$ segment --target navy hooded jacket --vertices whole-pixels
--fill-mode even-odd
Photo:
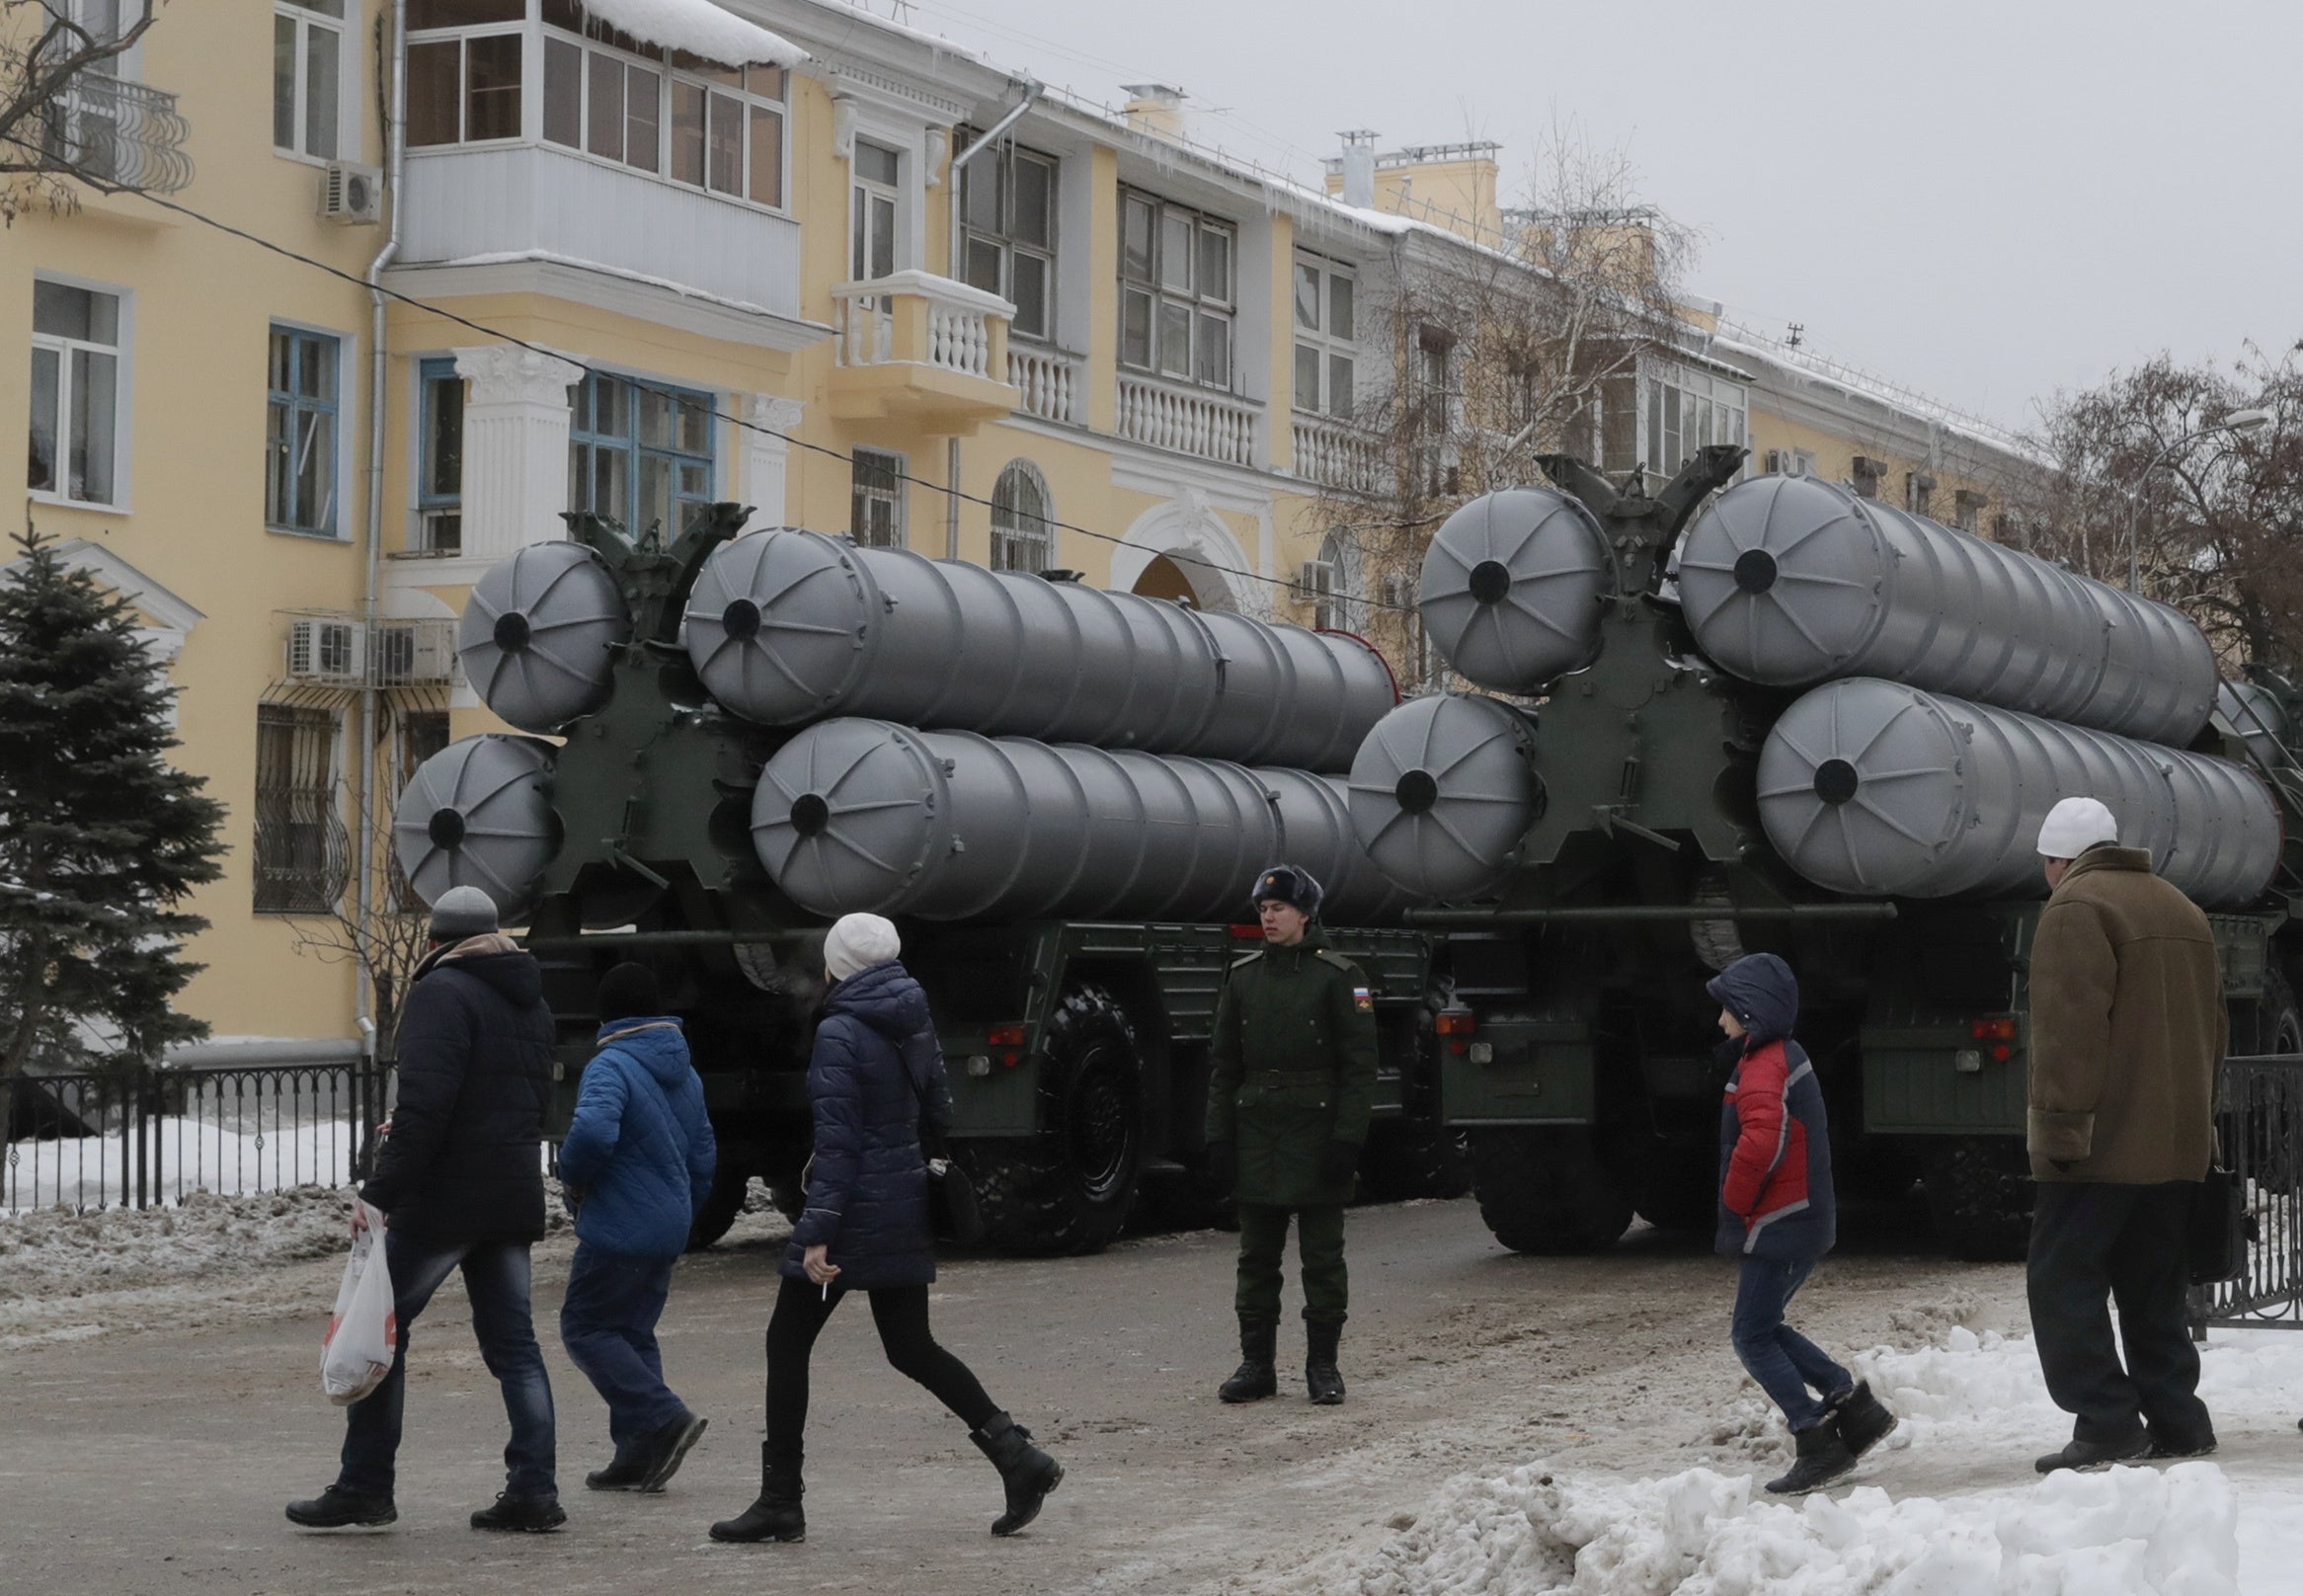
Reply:
[[[1798,993],[1794,973],[1777,954],[1761,953],[1738,959],[1707,984],[1707,991],[1745,1026],[1741,1056],[1726,1087],[1722,1112],[1717,1251],[1785,1262],[1812,1262],[1828,1252],[1836,1240],[1836,1208],[1825,1105],[1811,1062],[1790,1035],[1797,1016]]]
[[[598,1031],[599,1051],[584,1070],[577,1108],[559,1154],[563,1181],[585,1191],[575,1225],[580,1240],[612,1253],[642,1259],[670,1259],[685,1250],[694,1212],[711,1190],[717,1146],[679,1021],[672,1016],[636,1016],[605,1022]]]
[[[814,1122],[814,1150],[805,1180],[805,1205],[782,1267],[783,1275],[804,1279],[803,1254],[811,1245],[826,1244],[841,1289],[922,1285],[936,1278],[919,1125],[922,1092],[935,1130],[949,1129],[952,1111],[948,1082],[925,995],[898,961],[868,966],[830,990],[807,1076]]]

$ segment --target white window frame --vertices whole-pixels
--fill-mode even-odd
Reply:
[[[347,88],[356,84],[356,29],[348,26],[349,18],[332,17],[291,0],[274,0],[275,32],[280,19],[294,22],[296,41],[291,95],[292,144],[274,143],[274,153],[279,157],[322,166],[336,160],[357,160],[359,150],[357,121],[347,111],[358,98]],[[337,92],[332,122],[334,151],[322,152],[302,147],[310,128],[308,68],[311,33],[331,34],[336,40]],[[359,0],[344,0],[345,9],[357,18]]]
[[[849,161],[848,207],[848,261],[850,281],[874,281],[904,269],[904,210],[908,156],[903,146],[868,136],[858,136]],[[894,156],[897,175],[893,185],[862,173],[860,157],[866,146]],[[874,205],[886,206],[888,271],[884,273],[873,271],[871,262],[858,256],[871,253],[879,234],[871,222]]]
[[[1028,458],[1012,458],[999,472],[992,498],[991,521],[992,531],[987,565],[993,570],[1032,574],[1055,568],[1057,551],[1054,509],[1044,473]],[[1037,528],[1021,524],[1022,513],[1011,488],[1012,483],[1025,484],[1038,496]],[[1037,547],[1040,559],[1020,562],[1016,556],[1029,547]]]
[[[34,349],[46,349],[57,355],[56,467],[59,489],[34,490],[27,487],[28,497],[38,503],[125,515],[129,512],[130,426],[132,381],[132,327],[134,298],[130,290],[111,283],[43,271],[36,274],[34,280],[108,295],[116,301],[116,344],[112,346],[34,332],[29,340]],[[75,498],[69,494],[70,443],[64,429],[70,413],[71,351],[107,352],[115,358],[112,497],[105,501]],[[27,367],[29,434],[29,371]]]
[[[522,20],[412,31],[406,42],[410,53],[424,45],[455,42],[458,46],[456,88],[456,137],[421,144],[409,141],[411,152],[478,148],[501,148],[539,140],[541,123],[541,51],[529,47],[536,6],[530,0]],[[485,139],[465,137],[469,94],[468,77],[469,44],[473,40],[512,36],[520,44],[519,111],[516,129],[511,134]]]
[[[907,506],[909,481],[907,456],[895,451],[856,445],[850,449],[851,473],[851,514],[850,538],[861,547],[908,548]],[[855,508],[860,504],[886,505],[890,513],[890,541],[883,544],[870,535],[869,528],[856,523]],[[862,483],[855,478],[854,467],[867,457],[887,462],[895,472],[893,486],[886,489]]]
[[[1015,303],[1015,261],[1020,257],[1038,261],[1044,270],[1042,301],[1045,325],[1036,331],[1011,320],[1009,337],[1050,346],[1058,341],[1058,273],[1062,163],[1059,157],[1003,139],[997,148],[986,152],[961,169],[960,194],[954,200],[962,207],[962,258],[957,270],[961,279]],[[1044,246],[1021,241],[1014,234],[1014,168],[1026,163],[1046,169],[1048,203],[1047,241]],[[968,200],[978,183],[989,180],[996,184],[996,227],[980,227],[970,220]],[[973,268],[973,253],[979,245],[996,252],[995,282],[978,282]]]
[[[1290,279],[1290,324],[1295,351],[1293,407],[1298,411],[1350,422],[1356,401],[1357,329],[1361,315],[1356,269],[1312,252],[1297,250]],[[1348,337],[1334,332],[1334,289],[1337,282],[1348,284],[1352,303],[1352,333]],[[1344,359],[1352,372],[1353,399],[1337,409],[1333,393],[1334,362]],[[1311,352],[1315,357],[1314,384],[1309,397],[1303,390],[1302,367],[1305,352]],[[1305,322],[1303,296],[1307,272],[1313,279],[1313,321]]]
[[[1120,194],[1119,306],[1120,324],[1119,356],[1122,367],[1170,381],[1226,393],[1238,393],[1240,363],[1236,348],[1239,311],[1240,230],[1234,222],[1125,185]],[[1150,205],[1152,250],[1149,279],[1130,278],[1127,254],[1127,228],[1131,203]],[[1165,257],[1168,217],[1187,218],[1192,241],[1184,287],[1168,286]],[[1168,309],[1182,309],[1189,318],[1184,371],[1169,370],[1162,362],[1161,324]],[[1209,294],[1202,283],[1200,268],[1207,234],[1225,238],[1228,273],[1227,297]],[[1141,362],[1130,359],[1127,353],[1128,314],[1131,296],[1149,301],[1146,358]],[[1202,378],[1203,341],[1213,326],[1223,330],[1225,373],[1221,382]]]
[[[1728,443],[1749,446],[1748,384],[1671,359],[1652,358],[1641,362],[1637,458],[1652,479],[1668,480],[1705,444]]]

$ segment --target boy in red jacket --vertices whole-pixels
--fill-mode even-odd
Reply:
[[[1762,952],[1736,960],[1706,986],[1722,1007],[1718,1020],[1738,1058],[1725,1091],[1721,1121],[1720,1197],[1716,1249],[1742,1260],[1731,1333],[1739,1360],[1786,1415],[1797,1452],[1792,1470],[1764,1487],[1773,1494],[1804,1494],[1854,1470],[1859,1457],[1893,1429],[1897,1419],[1854,1376],[1785,1322],[1787,1305],[1834,1242],[1836,1214],[1825,1107],[1813,1067],[1790,1034],[1797,1015],[1798,990],[1791,969],[1777,955]]]

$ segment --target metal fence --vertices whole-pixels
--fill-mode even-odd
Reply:
[[[2240,1278],[2193,1289],[2189,1306],[2193,1325],[2303,1327],[2303,1054],[2228,1058],[2221,1069],[2218,1127],[2222,1157],[2242,1188],[2249,1227],[2248,1263]]]
[[[235,1195],[354,1181],[364,1171],[384,1110],[383,1073],[364,1063],[119,1071],[19,1077],[6,1110],[6,1163],[0,1166],[0,1213],[60,1205],[79,1211],[110,1207],[170,1205],[197,1191]]]

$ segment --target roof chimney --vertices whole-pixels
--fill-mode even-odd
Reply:
[[[1129,124],[1138,131],[1164,138],[1179,140],[1184,137],[1184,117],[1182,107],[1186,91],[1165,84],[1146,83],[1122,86],[1130,98],[1124,108],[1124,116]]]
[[[1375,207],[1376,131],[1362,128],[1340,132],[1344,147],[1341,159],[1341,200],[1345,205],[1371,209]]]

